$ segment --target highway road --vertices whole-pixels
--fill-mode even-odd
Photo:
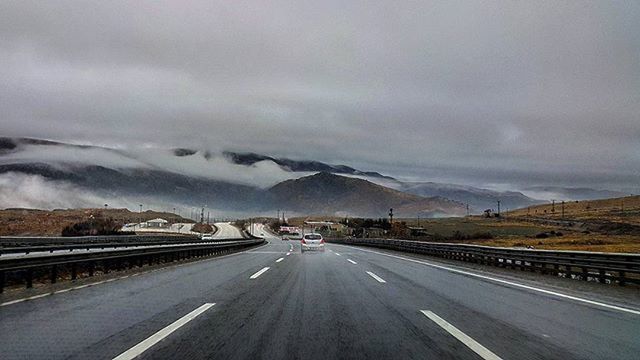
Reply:
[[[240,229],[227,222],[222,222],[220,223],[215,223],[218,230],[213,236],[217,244],[220,240],[239,239],[244,238],[240,230]],[[195,245],[203,244],[203,242],[192,242],[194,243],[180,244],[156,245],[143,245],[114,248],[106,247],[104,249],[98,248],[85,249],[81,248],[73,250],[73,253],[80,253],[93,252],[91,253],[110,251],[127,251],[132,249],[150,247],[172,247],[188,245],[190,244]],[[57,250],[53,251],[32,251],[28,254],[22,253],[16,253],[0,254],[0,262],[2,259],[15,258],[21,258],[47,256],[64,255],[69,254],[69,250]]]
[[[214,238],[219,239],[241,238],[243,237],[240,229],[227,222],[218,222],[213,224],[219,229],[213,236]]]
[[[325,253],[300,252],[298,244],[270,237],[267,245],[227,256],[174,266],[94,286],[0,307],[0,358],[5,359],[213,359],[327,359],[332,358],[367,359],[637,359],[640,352],[640,310],[578,296],[567,296],[555,289],[550,290],[459,269],[452,266],[376,250],[329,244]]]

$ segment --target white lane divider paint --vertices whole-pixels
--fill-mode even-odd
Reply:
[[[284,260],[284,258],[280,257],[282,258],[277,259],[276,262],[277,263],[278,263]]]
[[[214,303],[206,303],[164,328],[154,334],[133,347],[114,358],[113,360],[129,360],[134,359],[181,327],[194,319],[216,304]]]
[[[640,310],[632,309],[574,296],[561,293],[519,283],[474,273],[445,266],[435,264],[410,258],[369,250],[352,247],[353,248],[362,251],[404,260],[459,274],[465,275],[515,287],[529,290],[571,300],[605,308],[622,312],[630,313],[636,315],[640,315]]]
[[[431,311],[427,310],[420,310],[424,315],[442,328],[477,354],[482,358],[486,360],[501,360],[501,358],[461,331],[454,326],[443,319]]]
[[[347,261],[355,265],[357,265],[357,262],[354,261],[350,259],[347,259]]]
[[[381,283],[386,283],[386,281],[377,275],[372,272],[368,271],[366,271],[366,273],[376,280]]]
[[[250,279],[255,279],[257,278],[264,273],[270,269],[270,267],[264,267],[264,268],[260,270],[251,276]]]
[[[254,251],[248,250],[215,257],[216,258],[205,258],[205,259],[167,266],[140,272],[129,275],[104,280],[79,286],[59,290],[33,296],[0,303],[0,307],[11,305],[41,298],[57,294],[60,294],[89,287],[127,278],[147,274],[153,273],[164,270],[196,264],[200,262],[208,261],[214,259],[221,259],[234,256],[253,253]],[[266,244],[258,247],[257,249],[267,246]],[[270,253],[279,253],[277,252],[267,252]]]
[[[291,254],[291,252],[289,252],[285,255],[288,256],[292,255]]]
[[[342,255],[336,252],[334,252],[337,256],[341,256]]]

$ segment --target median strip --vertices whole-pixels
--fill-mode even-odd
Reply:
[[[270,269],[270,267],[264,267],[264,268],[260,270],[251,276],[250,279],[255,279],[257,278],[264,273]]]
[[[386,281],[377,275],[372,272],[368,271],[365,272],[377,281],[381,283],[386,283]]]
[[[424,315],[446,331],[469,348],[483,359],[488,360],[502,360],[501,358],[461,331],[431,311],[427,310],[420,310]]]
[[[154,334],[133,347],[114,358],[113,360],[129,360],[134,359],[181,327],[194,319],[216,304],[214,303],[206,303],[164,328]]]

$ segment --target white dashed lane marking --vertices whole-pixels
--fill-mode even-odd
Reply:
[[[488,360],[501,360],[501,358],[461,331],[434,313],[428,310],[420,310],[424,315],[446,331],[473,351],[477,354],[483,359]]]
[[[372,272],[368,271],[365,272],[377,281],[381,283],[386,283],[386,281],[377,275]]]
[[[257,278],[264,273],[270,269],[270,267],[264,267],[264,268],[260,270],[251,276],[250,279],[255,279]]]

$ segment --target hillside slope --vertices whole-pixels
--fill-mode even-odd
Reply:
[[[429,217],[463,215],[466,210],[463,204],[439,197],[427,198],[402,192],[378,185],[365,180],[340,176],[325,172],[293,180],[288,180],[274,186],[268,190],[271,202],[280,208],[295,212],[311,214],[342,215],[352,215],[376,217],[386,217],[390,208],[394,208],[394,213],[399,217],[412,217],[416,216]]]

